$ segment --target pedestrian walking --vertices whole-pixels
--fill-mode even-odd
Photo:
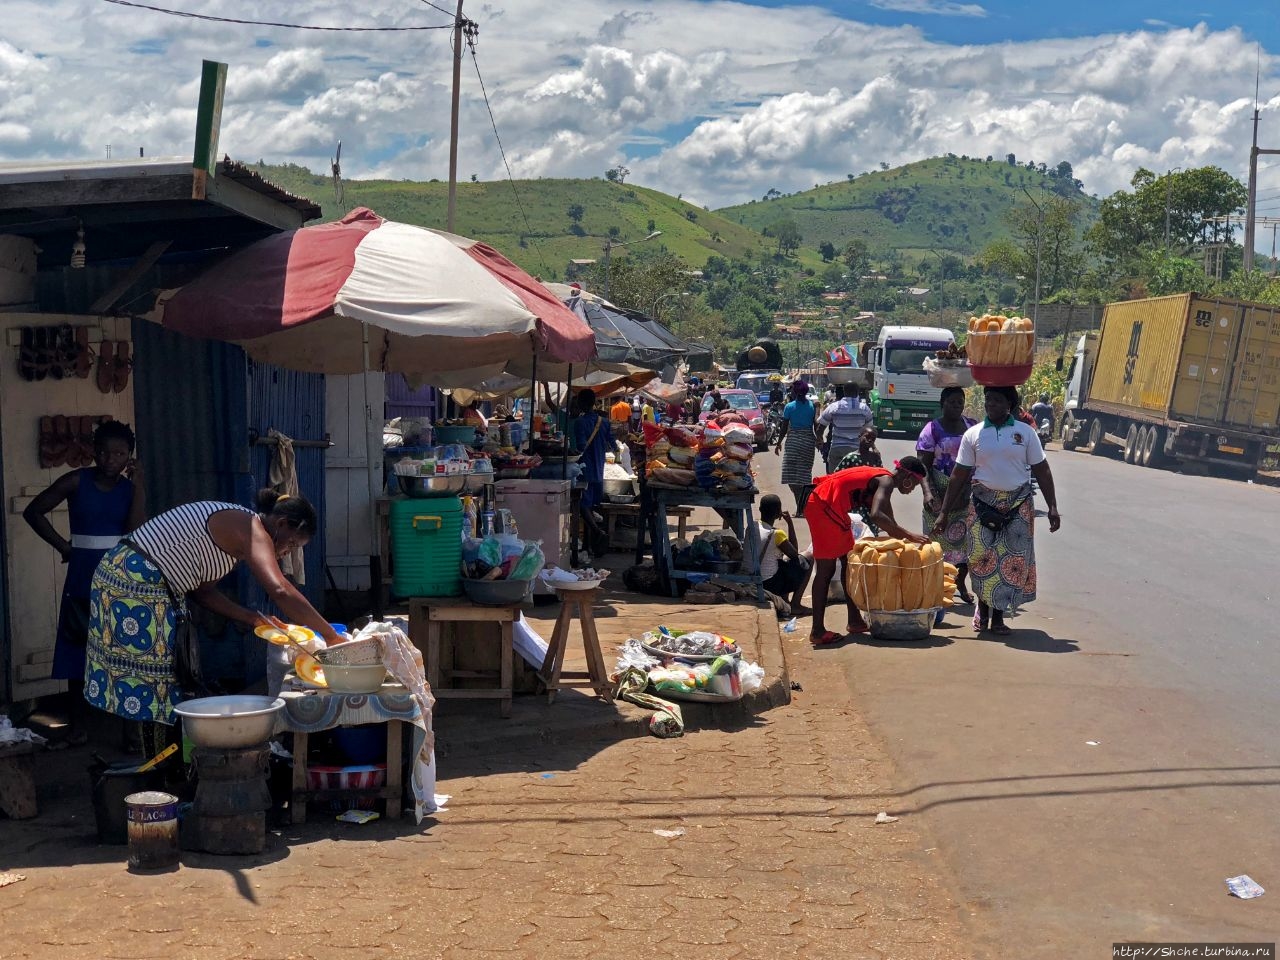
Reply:
[[[916,445],[917,455],[927,470],[923,485],[924,503],[922,514],[923,530],[930,531],[939,523],[941,506],[951,480],[962,439],[967,430],[977,424],[975,419],[964,416],[965,394],[963,388],[951,386],[941,392],[941,416],[931,421],[921,432]],[[957,566],[956,584],[958,597],[966,604],[974,603],[966,588],[968,569],[968,532],[969,490],[963,490],[957,495],[960,506],[945,517],[943,532],[933,537],[942,548],[944,560]]]
[[[988,387],[984,389],[986,418],[964,432],[939,514],[932,530],[934,536],[946,535],[948,519],[962,505],[965,488],[972,484],[967,514],[969,575],[978,602],[974,617],[974,629],[1004,637],[1011,632],[1003,618],[1037,597],[1037,577],[1034,547],[1034,499],[1028,472],[1036,478],[1047,504],[1050,532],[1061,528],[1054,481],[1035,428],[1015,419],[1013,412],[1019,405],[1018,391],[1011,387]]]
[[[862,430],[872,421],[872,411],[857,387],[850,383],[839,386],[840,399],[824,408],[817,417],[819,440],[819,446],[826,445],[825,458],[825,468],[827,473],[835,472],[839,463],[849,454],[857,451]]]
[[[781,431],[774,452],[779,453],[785,443],[781,474],[781,481],[790,487],[796,502],[796,515],[803,518],[805,506],[805,489],[812,483],[814,458],[816,447],[815,423],[817,415],[814,405],[808,398],[809,385],[804,380],[797,380],[791,384],[790,394],[792,399],[783,409]]]

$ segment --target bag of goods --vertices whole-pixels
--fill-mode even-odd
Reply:
[[[725,444],[724,453],[727,458],[735,460],[746,461],[751,461],[754,451],[753,443],[747,443],[736,441]]]
[[[723,457],[714,462],[716,473],[722,476],[740,476],[750,474],[750,464],[746,461],[734,459],[727,457]]]
[[[661,425],[645,421],[642,423],[644,443],[647,447],[651,449],[659,442],[666,442],[667,438],[667,429]]]
[[[698,455],[699,451],[697,447],[687,446],[673,446],[669,448],[666,459],[670,466],[687,468],[691,466]]]
[[[694,469],[697,485],[704,489],[712,489],[718,483],[716,465],[710,457],[699,456],[695,461]]]
[[[727,443],[744,443],[752,447],[755,441],[754,434],[750,427],[739,423],[732,423],[723,427],[723,437]]]
[[[694,429],[679,425],[667,428],[667,438],[673,447],[684,447],[696,449],[700,446],[701,438]]]
[[[696,484],[697,479],[693,470],[673,467],[661,467],[649,470],[648,477],[651,482],[676,486],[692,486]]]

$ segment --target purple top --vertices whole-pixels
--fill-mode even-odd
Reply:
[[[955,460],[965,430],[977,423],[973,418],[964,417],[965,428],[958,433],[952,434],[947,432],[940,420],[936,419],[930,422],[921,432],[916,447],[917,452],[934,452],[933,468],[943,475],[949,478],[955,465]]]

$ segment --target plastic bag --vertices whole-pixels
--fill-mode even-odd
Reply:
[[[753,447],[755,441],[753,432],[750,427],[742,424],[735,423],[724,426],[723,435],[727,443],[743,443]]]
[[[654,482],[678,486],[693,486],[696,482],[696,477],[693,470],[666,467],[650,470],[649,479]]]
[[[737,667],[738,676],[741,688],[744,693],[754,693],[763,687],[765,673],[763,668],[756,663],[739,660]]]
[[[530,580],[542,570],[546,563],[545,555],[542,550],[540,541],[527,541],[512,571],[509,575],[509,579],[522,580]]]
[[[673,466],[685,468],[690,466],[699,452],[696,447],[686,446],[671,446],[667,458],[669,464]]]
[[[668,439],[673,447],[688,447],[696,449],[699,445],[702,438],[693,429],[682,426],[673,426],[668,429]]]
[[[753,443],[734,441],[730,441],[726,445],[724,449],[725,456],[731,459],[743,461],[751,461],[754,451]]]
[[[490,567],[499,567],[502,562],[502,549],[501,545],[496,537],[487,537],[482,540],[478,553],[478,562]]]

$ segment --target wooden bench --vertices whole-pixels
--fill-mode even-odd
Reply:
[[[627,504],[601,503],[595,507],[605,518],[607,536],[611,547],[619,546],[615,541],[617,521],[620,516],[630,516],[638,519],[640,514],[640,505],[636,503]],[[693,507],[669,506],[667,511],[669,517],[677,518],[677,538],[684,539],[687,531],[687,523],[693,512]]]

